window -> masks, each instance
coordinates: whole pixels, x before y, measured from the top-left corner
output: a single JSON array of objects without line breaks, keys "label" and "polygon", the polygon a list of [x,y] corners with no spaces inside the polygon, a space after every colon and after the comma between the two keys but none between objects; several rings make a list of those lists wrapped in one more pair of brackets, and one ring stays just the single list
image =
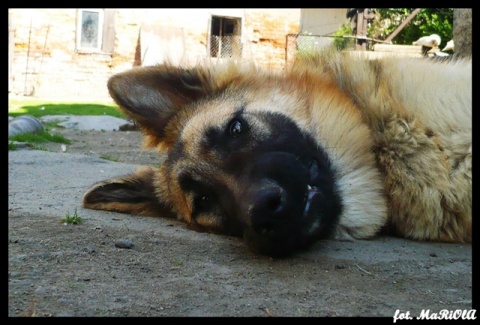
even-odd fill
[{"label": "window", "polygon": [[77,16],[77,50],[80,52],[97,52],[112,53],[114,46],[114,10],[94,9],[79,9]]},{"label": "window", "polygon": [[231,18],[215,16],[212,16],[210,34],[210,57],[227,58],[238,58],[242,56],[241,37],[241,18]]}]

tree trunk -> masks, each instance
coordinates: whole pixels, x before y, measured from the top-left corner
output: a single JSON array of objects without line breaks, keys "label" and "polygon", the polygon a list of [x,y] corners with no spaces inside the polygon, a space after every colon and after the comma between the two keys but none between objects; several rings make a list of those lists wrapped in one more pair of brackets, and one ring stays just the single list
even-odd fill
[{"label": "tree trunk", "polygon": [[454,58],[471,58],[472,54],[472,8],[463,8],[461,9],[454,9],[453,18],[453,28],[454,50]]}]

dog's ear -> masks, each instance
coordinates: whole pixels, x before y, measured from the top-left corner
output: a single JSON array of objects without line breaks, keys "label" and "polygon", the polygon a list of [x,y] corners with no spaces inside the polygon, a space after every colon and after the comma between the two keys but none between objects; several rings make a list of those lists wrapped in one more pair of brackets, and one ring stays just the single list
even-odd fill
[{"label": "dog's ear", "polygon": [[116,178],[105,180],[94,185],[86,192],[83,198],[83,206],[88,209],[105,210],[131,214],[151,216],[173,217],[174,216],[170,209],[157,197],[155,190],[154,182],[156,170],[152,167],[141,167],[131,174],[122,178]]},{"label": "dog's ear", "polygon": [[197,100],[211,91],[207,70],[193,68],[189,69],[167,65],[135,68],[112,76],[108,82],[108,89],[112,97],[124,112],[138,124],[147,137],[146,145],[152,147],[166,140],[166,126],[179,110],[187,104]]}]

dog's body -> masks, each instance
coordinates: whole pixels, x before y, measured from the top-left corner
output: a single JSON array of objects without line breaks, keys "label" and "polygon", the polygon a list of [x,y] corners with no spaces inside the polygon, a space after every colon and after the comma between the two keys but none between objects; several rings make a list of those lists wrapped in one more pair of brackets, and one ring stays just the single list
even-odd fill
[{"label": "dog's body", "polygon": [[172,216],[184,221],[195,229],[242,236],[253,250],[270,255],[287,255],[322,238],[371,238],[387,225],[398,235],[414,239],[453,242],[470,242],[472,234],[472,191],[471,168],[472,142],[472,103],[471,62],[461,61],[436,63],[423,59],[399,59],[367,60],[335,53],[324,56],[305,57],[284,74],[274,74],[239,65],[183,68],[168,66],[137,68],[112,77],[108,84],[111,95],[128,116],[134,119],[146,135],[145,146],[158,148],[168,155],[160,169],[145,166],[130,176],[97,183],[84,195],[84,207],[135,214]]}]

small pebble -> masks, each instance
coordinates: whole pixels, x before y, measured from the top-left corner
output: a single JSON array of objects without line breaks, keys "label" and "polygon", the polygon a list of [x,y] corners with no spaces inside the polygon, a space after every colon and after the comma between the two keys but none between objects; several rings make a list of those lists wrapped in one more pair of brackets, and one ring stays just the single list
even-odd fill
[{"label": "small pebble", "polygon": [[45,288],[40,286],[41,287],[38,287],[35,291],[34,290],[35,294],[41,295],[45,295],[46,294],[46,290]]},{"label": "small pebble", "polygon": [[134,244],[133,243],[131,240],[125,239],[120,239],[115,242],[115,247],[120,248],[124,248],[128,249],[132,248]]}]

